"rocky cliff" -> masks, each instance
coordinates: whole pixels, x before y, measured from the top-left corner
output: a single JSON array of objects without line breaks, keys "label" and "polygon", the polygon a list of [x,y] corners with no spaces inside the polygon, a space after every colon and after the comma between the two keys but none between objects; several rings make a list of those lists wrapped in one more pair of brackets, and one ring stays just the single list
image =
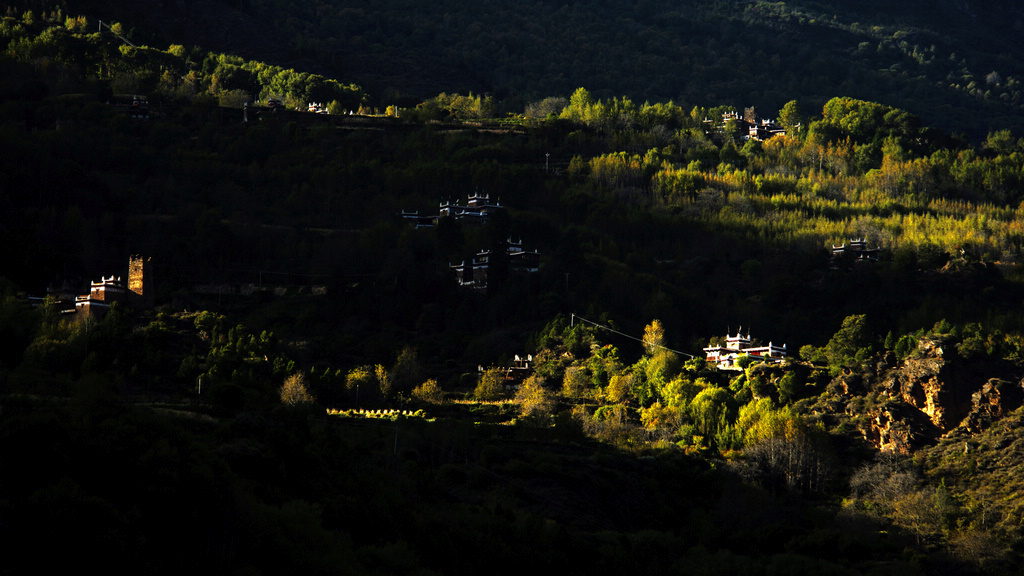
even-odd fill
[{"label": "rocky cliff", "polygon": [[[876,394],[877,398],[862,421],[861,431],[865,438],[879,449],[907,453],[923,446],[930,445],[942,437],[977,434],[1021,405],[1024,400],[1024,368],[1020,363],[1002,360],[961,358],[951,341],[938,338],[922,338],[915,353],[898,363],[880,363],[873,386],[868,386],[868,392]],[[856,388],[849,385],[849,376],[839,376],[837,388],[850,395]]]}]

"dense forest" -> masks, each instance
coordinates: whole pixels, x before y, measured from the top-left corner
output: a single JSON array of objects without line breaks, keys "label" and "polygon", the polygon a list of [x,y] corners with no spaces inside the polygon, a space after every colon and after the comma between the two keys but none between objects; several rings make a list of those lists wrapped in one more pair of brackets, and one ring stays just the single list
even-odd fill
[{"label": "dense forest", "polygon": [[[1022,26],[1011,6],[998,21],[985,9],[946,2],[929,14],[900,3],[884,28],[869,3],[711,3],[665,10],[659,3],[535,6],[533,33],[551,44],[496,33],[493,18],[522,22],[514,5],[459,8],[253,1],[220,7],[262,20],[296,44],[261,60],[162,39],[147,17],[121,22],[83,1],[83,12],[13,1],[0,19],[0,414],[0,538],[11,544],[0,574],[104,564],[117,571],[428,573],[515,572],[544,563],[564,572],[1002,573],[1018,565],[1024,543],[1017,492],[1024,396],[1023,140],[1018,139],[1017,49],[1007,39]],[[146,258],[149,305],[115,302],[104,315],[70,312],[96,279],[122,276],[135,253]],[[707,362],[703,350],[735,334],[787,347],[784,362],[743,354],[728,368]],[[495,208],[479,221],[440,215],[438,207],[485,197]],[[988,30],[991,43],[965,42],[953,58],[944,17],[968,13],[961,40]],[[632,25],[613,32],[589,23],[607,9],[633,14]],[[550,19],[577,31],[575,54],[544,32]],[[531,76],[515,56],[528,46],[553,62]],[[488,258],[486,285],[463,286],[466,264]],[[590,57],[587,34],[613,47],[603,60]],[[536,270],[515,265],[519,245],[539,256]],[[775,134],[751,139],[747,126],[771,118]],[[435,42],[434,65],[402,59]],[[871,246],[870,259],[833,246]],[[662,74],[668,60],[689,74]],[[790,47],[835,42],[831,50]],[[796,61],[771,64],[783,50]]]}]

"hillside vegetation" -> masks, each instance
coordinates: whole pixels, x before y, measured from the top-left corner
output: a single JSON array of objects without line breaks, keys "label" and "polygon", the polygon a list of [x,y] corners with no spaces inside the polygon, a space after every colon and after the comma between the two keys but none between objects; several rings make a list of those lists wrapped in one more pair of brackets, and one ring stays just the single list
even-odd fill
[{"label": "hillside vegetation", "polygon": [[[548,96],[565,95],[583,85],[602,98],[625,95],[637,101],[673,101],[691,106],[712,104],[755,105],[774,111],[797,95],[813,110],[837,94],[899,106],[925,119],[927,124],[981,139],[988,132],[1008,128],[1020,133],[1022,61],[1017,47],[1024,20],[1020,5],[1007,1],[972,3],[950,0],[851,1],[721,2],[648,0],[575,3],[509,1],[439,2],[324,0],[309,2],[282,0],[147,2],[64,0],[64,12],[132,23],[128,31],[135,43],[165,46],[172,44],[194,45],[353,81],[372,90],[380,105],[407,104],[445,91],[491,93],[512,109]],[[11,2],[20,9],[49,10],[52,6],[37,2]]]},{"label": "hillside vegetation", "polygon": [[[501,95],[451,90],[412,101],[379,97],[353,81],[177,44],[165,49],[131,41],[128,26],[55,11],[9,12],[0,23],[0,239],[6,247],[0,297],[0,537],[15,544],[0,571],[63,569],[89,561],[150,572],[210,568],[241,573],[520,572],[536,560],[567,572],[994,573],[1018,565],[1022,540],[1015,484],[1024,376],[1024,276],[1021,271],[1024,143],[1002,124],[973,141],[937,128],[904,108],[835,92],[819,100],[797,92],[752,103],[787,131],[762,141],[744,138],[738,118],[755,113],[723,101],[645,101],[574,86],[513,108]],[[84,294],[91,279],[121,274],[130,254],[145,255],[155,308],[115,304],[103,318],[62,313],[58,293]],[[785,363],[741,355],[732,371],[707,364],[700,349],[735,331],[788,347]],[[418,229],[402,212],[436,215],[440,201],[466,200],[473,193],[501,204],[482,224],[446,217]],[[453,266],[486,251],[490,262],[486,290],[459,286]],[[517,271],[507,248],[516,240],[539,253],[539,271]],[[831,247],[860,238],[877,251],[877,262],[835,255]],[[515,356],[531,359],[529,374],[508,379]],[[70,544],[66,555],[46,554],[53,535]],[[786,11],[786,5],[742,4],[744,10]],[[306,113],[308,102],[321,102],[332,114]],[[149,119],[137,118],[144,93]]]}]

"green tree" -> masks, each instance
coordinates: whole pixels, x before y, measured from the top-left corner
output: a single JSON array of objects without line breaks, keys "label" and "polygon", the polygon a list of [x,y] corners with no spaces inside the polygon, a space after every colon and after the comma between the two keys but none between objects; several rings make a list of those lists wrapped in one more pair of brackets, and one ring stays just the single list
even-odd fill
[{"label": "green tree", "polygon": [[590,92],[580,86],[569,99],[569,104],[561,111],[561,117],[578,122],[587,122],[594,104],[594,100]]},{"label": "green tree", "polygon": [[417,358],[417,353],[415,348],[406,345],[400,352],[395,363],[392,367],[389,373],[394,390],[399,393],[408,393],[419,383],[423,381],[423,370]]},{"label": "green tree", "polygon": [[990,132],[987,137],[984,148],[997,155],[1004,154],[1011,154],[1017,146],[1017,142],[1010,130],[1001,130],[994,132]]},{"label": "green tree", "polygon": [[729,417],[731,397],[727,389],[710,386],[701,391],[690,403],[688,410],[691,419],[699,432],[707,439],[713,438],[720,428],[729,423]]},{"label": "green tree", "polygon": [[656,391],[660,394],[662,387],[679,373],[682,362],[678,355],[668,350],[659,350],[652,356],[648,360],[645,366],[645,374],[647,383]]},{"label": "green tree", "polygon": [[778,390],[780,403],[787,404],[799,399],[802,393],[804,386],[804,381],[800,374],[795,370],[789,370],[775,383]]},{"label": "green tree", "polygon": [[787,134],[797,135],[798,128],[804,121],[804,116],[796,100],[791,100],[785,104],[778,114],[778,121],[786,130]]},{"label": "green tree", "polygon": [[830,366],[834,368],[863,360],[870,352],[871,338],[868,329],[866,314],[852,315],[845,318],[840,328],[825,347],[825,355]]},{"label": "green tree", "polygon": [[685,409],[689,403],[702,389],[698,384],[682,376],[676,376],[663,385],[660,390],[660,396],[664,404],[667,406],[680,409]]},{"label": "green tree", "polygon": [[741,369],[745,370],[754,363],[758,361],[755,357],[748,354],[742,354],[737,356],[734,362],[735,366]]}]

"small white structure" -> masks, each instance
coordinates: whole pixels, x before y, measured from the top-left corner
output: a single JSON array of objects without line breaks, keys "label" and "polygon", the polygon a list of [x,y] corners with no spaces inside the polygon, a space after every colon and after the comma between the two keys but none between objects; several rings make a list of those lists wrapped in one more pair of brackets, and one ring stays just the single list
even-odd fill
[{"label": "small white structure", "polygon": [[715,346],[704,348],[707,361],[715,363],[719,369],[728,370],[742,370],[736,364],[736,360],[743,355],[748,355],[763,362],[772,363],[780,363],[787,355],[786,345],[777,346],[770,342],[768,346],[753,346],[749,333],[744,337],[739,330],[735,336],[727,334],[725,346]]}]

